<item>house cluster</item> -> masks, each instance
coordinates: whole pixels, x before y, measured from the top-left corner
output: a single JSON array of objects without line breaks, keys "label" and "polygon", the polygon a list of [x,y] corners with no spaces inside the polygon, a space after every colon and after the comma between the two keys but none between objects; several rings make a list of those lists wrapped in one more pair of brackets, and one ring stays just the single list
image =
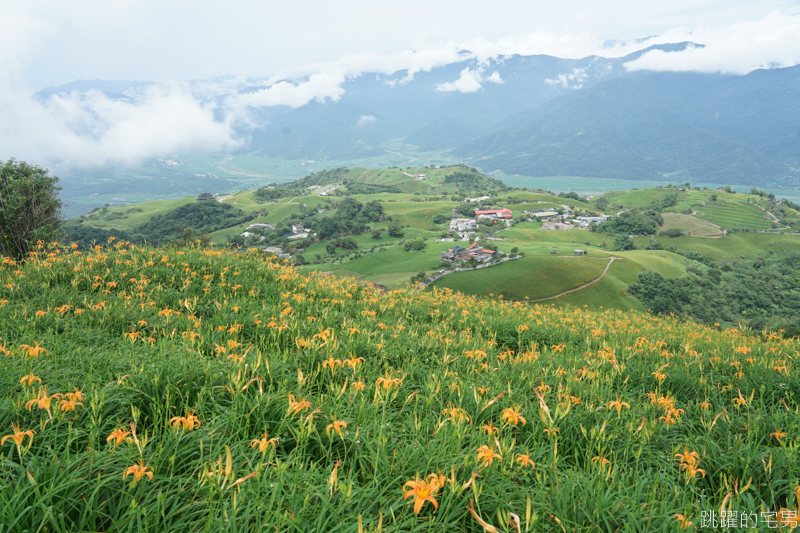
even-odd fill
[{"label": "house cluster", "polygon": [[202,193],[197,197],[197,201],[203,201],[212,200],[214,199],[214,195],[210,193]]},{"label": "house cluster", "polygon": [[575,217],[571,220],[564,220],[560,222],[549,221],[542,224],[542,229],[551,230],[587,229],[589,229],[591,223],[603,223],[611,217],[604,215],[598,215],[596,216],[585,216]]},{"label": "house cluster", "polygon": [[572,223],[568,221],[562,222],[546,222],[542,224],[542,229],[549,230],[567,230],[574,229]]},{"label": "house cluster", "polygon": [[273,246],[271,247],[265,247],[265,253],[273,254],[281,258],[287,259],[291,258],[291,254],[284,252],[282,248]]},{"label": "house cluster", "polygon": [[594,216],[579,216],[574,218],[580,225],[588,225],[593,222],[598,224],[607,221],[610,217],[606,215],[598,215]]},{"label": "house cluster", "polygon": [[495,219],[510,220],[514,217],[512,211],[506,208],[496,210],[475,210],[475,214],[478,219]]},{"label": "house cluster", "polygon": [[425,174],[411,174],[407,172],[402,173],[417,180],[423,181],[427,179],[428,176]]},{"label": "house cluster", "polygon": [[478,243],[474,243],[467,248],[462,247],[457,245],[450,248],[447,251],[441,252],[440,257],[441,261],[453,262],[458,261],[467,261],[473,258],[479,261],[484,262],[490,260],[499,253],[492,250],[482,248]]},{"label": "house cluster", "polygon": [[558,216],[558,212],[552,209],[533,209],[531,210],[523,211],[524,214],[528,214],[534,217],[538,217],[540,219],[545,219],[554,217]]},{"label": "house cluster", "polygon": [[450,220],[449,232],[454,233],[474,232],[477,228],[477,222],[475,219],[467,218],[454,218]]},{"label": "house cluster", "polygon": [[481,196],[479,197],[475,197],[465,198],[464,202],[467,203],[479,203],[490,199],[490,197],[488,196]]},{"label": "house cluster", "polygon": [[[257,235],[249,230],[268,229],[272,229],[275,227],[270,224],[258,223],[254,223],[249,225],[246,230],[240,235],[245,238],[250,237]],[[260,236],[260,241],[265,240],[266,236]]]},{"label": "house cluster", "polygon": [[282,236],[290,240],[305,238],[309,237],[309,231],[302,224],[295,224],[291,225],[291,232],[286,233]]}]

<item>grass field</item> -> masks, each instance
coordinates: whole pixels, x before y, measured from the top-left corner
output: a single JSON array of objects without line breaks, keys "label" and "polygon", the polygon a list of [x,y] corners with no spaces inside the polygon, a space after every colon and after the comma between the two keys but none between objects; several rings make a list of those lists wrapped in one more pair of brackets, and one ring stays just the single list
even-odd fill
[{"label": "grass field", "polygon": [[[543,301],[543,305],[603,308],[644,310],[640,303],[626,294],[628,284],[638,281],[638,274],[646,270],[652,270],[668,278],[680,277],[686,275],[685,265],[686,259],[674,253],[646,251],[610,252],[599,250],[591,250],[590,255],[579,257],[573,256],[531,255],[487,269],[449,274],[436,281],[433,285],[442,288],[448,288],[468,294],[485,297],[502,295],[511,300],[547,298],[581,286],[599,277],[612,257],[620,258],[613,262],[604,276],[597,282],[579,290],[556,298]],[[559,247],[559,253],[572,253]]]},{"label": "grass field", "polygon": [[608,263],[608,259],[592,257],[527,256],[488,268],[449,274],[437,280],[433,285],[442,288],[447,288],[467,294],[486,296],[504,297],[512,300],[537,299],[552,296],[580,285],[599,277]]},{"label": "grass field", "polygon": [[764,219],[765,213],[757,207],[749,203],[744,195],[727,195],[715,202],[709,200],[706,206],[695,208],[700,211],[696,216],[728,230],[737,229],[748,229],[759,230],[771,228],[772,219]]},{"label": "grass field", "polygon": [[657,229],[661,232],[665,232],[671,229],[680,229],[687,235],[703,237],[720,237],[724,233],[720,229],[705,221],[689,215],[674,213],[663,213],[664,224]]},{"label": "grass field", "polygon": [[[765,212],[751,203],[760,197],[747,194],[735,194],[714,190],[699,191],[695,190],[688,191],[671,189],[644,189],[637,190],[613,192],[605,195],[614,205],[620,205],[627,208],[638,207],[646,207],[656,200],[660,201],[668,194],[678,192],[678,204],[672,209],[678,213],[688,209],[698,212],[692,216],[729,230],[737,229],[758,230],[769,229],[772,224],[772,219],[764,219]],[[716,196],[716,200],[711,199]]]},{"label": "grass field", "polygon": [[116,243],[114,247],[86,252],[40,248],[23,264],[0,262],[0,365],[0,522],[4,531],[227,532],[277,531],[351,533],[635,531],[660,532],[703,530],[702,519],[722,507],[750,516],[751,531],[764,531],[781,521],[800,508],[800,378],[795,367],[800,348],[798,341],[702,326],[630,311],[596,311],[476,299],[447,291],[406,289],[381,293],[347,279],[309,275],[255,253],[238,254],[202,249],[150,249]]},{"label": "grass field", "polygon": [[[666,249],[673,246],[681,250],[692,250],[700,252],[715,260],[738,260],[742,256],[753,260],[754,254],[763,253],[788,253],[800,251],[800,236],[794,235],[773,235],[753,233],[733,233],[719,239],[709,239],[686,237],[671,238],[661,237],[656,238]],[[641,249],[645,247],[649,241],[649,237],[637,237],[635,241],[637,247]]]},{"label": "grass field", "polygon": [[[423,251],[407,252],[402,247],[392,246],[378,249],[379,251],[364,254],[358,259],[346,260],[342,263],[305,266],[305,270],[321,270],[340,276],[354,277],[360,280],[386,285],[395,288],[401,286],[408,281],[411,276],[421,272],[432,272],[436,265],[440,263],[439,253],[448,249],[454,243],[441,243],[429,242]],[[306,253],[315,252],[310,248]],[[387,279],[386,274],[392,274]]]}]

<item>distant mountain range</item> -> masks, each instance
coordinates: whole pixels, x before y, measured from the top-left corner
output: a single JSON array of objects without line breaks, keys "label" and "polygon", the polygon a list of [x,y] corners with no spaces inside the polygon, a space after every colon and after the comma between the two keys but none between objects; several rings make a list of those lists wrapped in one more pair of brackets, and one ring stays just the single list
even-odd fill
[{"label": "distant mountain range", "polygon": [[[252,109],[253,126],[243,127],[238,133],[250,141],[241,151],[289,159],[345,159],[379,155],[384,142],[397,138],[426,150],[446,150],[485,171],[501,170],[507,173],[534,176],[573,176],[785,186],[800,185],[800,66],[756,71],[742,77],[716,74],[628,71],[624,65],[651,50],[679,51],[692,43],[655,46],[621,58],[562,59],[550,56],[514,56],[481,64],[472,59],[408,76],[404,70],[389,76],[368,73],[343,83],[344,94],[337,102],[312,102],[296,109],[285,107]],[[92,88],[121,99],[127,89],[143,85],[139,82],[107,82],[98,80],[45,89],[39,96]],[[239,89],[242,94],[262,90],[264,81],[252,80]]]}]

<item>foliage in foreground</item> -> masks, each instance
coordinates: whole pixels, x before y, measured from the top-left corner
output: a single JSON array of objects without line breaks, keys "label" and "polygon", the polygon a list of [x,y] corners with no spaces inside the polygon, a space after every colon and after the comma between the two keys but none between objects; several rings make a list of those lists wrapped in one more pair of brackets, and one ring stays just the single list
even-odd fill
[{"label": "foliage in foreground", "polygon": [[13,531],[265,531],[493,531],[668,531],[701,527],[703,514],[722,508],[756,518],[760,526],[799,506],[798,341],[751,335],[634,313],[569,310],[478,300],[444,291],[401,290],[385,293],[344,280],[303,274],[253,251],[243,254],[194,249],[178,251],[120,244],[90,253],[42,248],[23,265],[6,260],[0,269],[0,426],[6,429],[0,451],[0,522]]},{"label": "foliage in foreground", "polygon": [[58,237],[60,232],[62,202],[58,199],[59,177],[51,176],[46,169],[11,159],[0,166],[0,255],[17,259],[24,258],[37,241],[51,241]]}]

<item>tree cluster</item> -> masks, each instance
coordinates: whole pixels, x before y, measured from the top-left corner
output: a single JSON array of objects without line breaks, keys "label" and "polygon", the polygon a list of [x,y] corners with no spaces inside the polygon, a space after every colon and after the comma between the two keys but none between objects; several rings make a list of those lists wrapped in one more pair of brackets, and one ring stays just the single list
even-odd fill
[{"label": "tree cluster", "polygon": [[657,314],[671,314],[709,324],[719,323],[729,326],[741,323],[759,331],[765,329],[772,330],[785,329],[787,335],[800,335],[800,252],[778,257],[771,254],[764,254],[751,261],[715,262],[700,254],[681,253],[693,259],[703,260],[704,264],[690,266],[686,277],[668,279],[655,272],[644,272],[639,275],[638,282],[630,285],[627,292],[639,300],[650,311]]},{"label": "tree cluster", "polygon": [[663,225],[663,217],[659,212],[653,209],[643,210],[633,209],[635,210],[626,211],[617,216],[597,225],[596,231],[612,234],[635,235],[652,235],[656,233],[658,227]]},{"label": "tree cluster", "polygon": [[25,257],[37,241],[52,242],[60,236],[62,219],[61,214],[62,203],[58,197],[58,177],[49,175],[47,169],[10,159],[0,169],[0,254],[19,260]]}]

